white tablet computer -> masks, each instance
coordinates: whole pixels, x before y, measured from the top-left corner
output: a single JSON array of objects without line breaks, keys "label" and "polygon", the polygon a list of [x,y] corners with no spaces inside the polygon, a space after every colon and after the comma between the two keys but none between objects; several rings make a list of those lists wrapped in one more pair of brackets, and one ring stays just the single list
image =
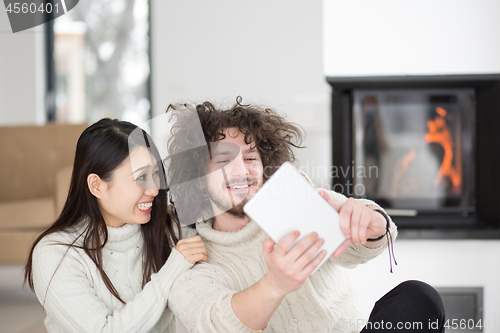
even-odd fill
[{"label": "white tablet computer", "polygon": [[300,230],[300,235],[296,242],[314,231],[325,240],[322,249],[327,250],[327,255],[313,273],[322,265],[345,240],[340,228],[338,212],[317,192],[300,172],[289,162],[285,162],[267,181],[255,195],[243,208],[244,212],[253,220],[277,243],[290,233],[296,230]]}]

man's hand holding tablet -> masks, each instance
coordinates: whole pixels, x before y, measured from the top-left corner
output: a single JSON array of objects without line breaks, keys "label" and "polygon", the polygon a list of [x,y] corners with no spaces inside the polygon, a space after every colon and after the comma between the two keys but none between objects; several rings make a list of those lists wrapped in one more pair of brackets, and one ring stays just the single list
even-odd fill
[{"label": "man's hand holding tablet", "polygon": [[317,192],[300,172],[291,163],[286,162],[276,171],[249,202],[244,207],[245,212],[271,237],[263,243],[263,252],[270,274],[273,270],[268,264],[280,266],[283,271],[294,272],[297,279],[303,280],[313,273],[332,255],[338,258],[352,243],[356,245],[365,244],[369,247],[378,247],[384,240],[367,243],[367,239],[381,235],[385,232],[386,222],[382,215],[351,198],[342,204],[335,202],[325,191]]},{"label": "man's hand holding tablet", "polygon": [[[300,265],[310,253],[317,247],[311,259],[317,255],[319,249],[327,250],[318,265],[311,270],[308,275],[315,272],[333,253],[345,240],[338,222],[339,217],[337,211],[326,201],[322,198],[303,175],[290,163],[286,162],[276,171],[248,203],[244,207],[244,212],[257,223],[272,239],[264,242],[264,256],[270,253],[274,256],[284,256],[290,254],[290,258],[278,260],[283,267],[298,260]],[[318,246],[317,237],[323,238],[324,242]],[[275,243],[280,243],[272,252]],[[292,234],[297,230],[300,234]],[[293,252],[290,250],[296,247]],[[301,258],[302,254],[307,255]],[[290,266],[288,269],[293,270]]]},{"label": "man's hand holding tablet", "polygon": [[270,238],[266,239],[263,244],[263,255],[269,271],[263,279],[272,287],[268,291],[274,293],[276,297],[282,297],[289,293],[298,289],[311,274],[325,257],[327,252],[324,248],[318,253],[324,242],[323,238],[318,238],[318,234],[314,232],[304,237],[298,242],[290,248],[300,235],[299,231],[294,231],[288,235],[275,246],[275,242]]},{"label": "man's hand holding tablet", "polygon": [[[325,191],[321,190],[319,193],[327,202],[339,212],[339,221],[342,232],[346,240],[339,246],[332,256],[338,257],[353,243],[358,246],[362,244],[367,247],[374,248],[378,247],[385,243],[385,239],[380,237],[385,234],[387,227],[387,222],[384,216],[374,209],[378,209],[374,205],[372,209],[350,197],[345,203],[341,204],[334,201]],[[376,241],[372,240],[379,239]]]}]

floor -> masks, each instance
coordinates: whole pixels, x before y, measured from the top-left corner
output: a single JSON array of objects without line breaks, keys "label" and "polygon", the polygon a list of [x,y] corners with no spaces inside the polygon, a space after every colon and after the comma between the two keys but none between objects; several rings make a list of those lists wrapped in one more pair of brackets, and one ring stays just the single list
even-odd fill
[{"label": "floor", "polygon": [[[47,333],[43,321],[45,317],[45,313],[34,293],[30,290],[22,287],[23,275],[23,266],[19,265],[0,265],[0,333]],[[179,325],[177,329],[177,333],[186,333],[185,329]]]},{"label": "floor", "polygon": [[44,310],[31,290],[22,287],[23,275],[23,266],[13,265],[0,265],[0,333],[47,333],[43,321],[45,317]]}]

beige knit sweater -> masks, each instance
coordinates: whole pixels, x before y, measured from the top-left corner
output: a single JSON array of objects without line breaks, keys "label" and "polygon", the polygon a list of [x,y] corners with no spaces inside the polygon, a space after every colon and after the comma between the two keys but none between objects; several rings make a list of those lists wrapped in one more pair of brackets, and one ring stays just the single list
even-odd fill
[{"label": "beige knit sweater", "polygon": [[[268,237],[255,222],[251,221],[242,229],[235,232],[225,232],[212,229],[211,223],[197,223],[197,231],[204,241],[208,252],[208,263],[197,264],[192,269],[181,274],[173,286],[169,298],[169,307],[190,332],[211,332],[215,333],[228,332],[251,332],[237,317],[231,308],[231,299],[233,295],[248,288],[260,280],[268,272],[262,253],[262,241]],[[266,332],[359,332],[362,328],[360,322],[364,320],[356,309],[356,298],[346,275],[345,268],[352,268],[377,256],[385,249],[386,245],[375,249],[352,245],[340,258],[331,258],[296,291],[289,294],[285,297],[271,318]],[[341,203],[348,199],[342,195],[334,192],[329,192],[330,196],[336,201]],[[394,240],[397,234],[395,225],[391,222],[390,230]],[[367,205],[378,205],[368,200],[360,200]]]},{"label": "beige knit sweater", "polygon": [[[139,225],[127,224],[119,228],[108,227],[108,241],[102,251],[104,269],[120,296],[127,304],[122,303],[112,295],[105,285],[95,265],[84,251],[75,247],[69,248],[65,245],[56,245],[60,243],[72,243],[81,232],[80,226],[48,235],[35,247],[33,258],[33,277],[36,295],[45,309],[47,316],[44,323],[49,333],[60,332],[90,333],[113,332],[117,333],[160,332],[176,333],[175,321],[171,312],[166,306],[171,287],[178,275],[193,266],[174,248],[167,261],[159,271],[151,276],[151,280],[142,289],[142,264],[143,240]],[[184,237],[190,237],[192,233],[186,235],[183,230]],[[82,241],[77,240],[77,246]]]}]

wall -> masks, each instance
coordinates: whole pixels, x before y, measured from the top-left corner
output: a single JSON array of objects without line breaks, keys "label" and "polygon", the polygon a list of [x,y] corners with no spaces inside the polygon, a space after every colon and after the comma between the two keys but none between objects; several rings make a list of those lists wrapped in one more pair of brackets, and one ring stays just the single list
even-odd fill
[{"label": "wall", "polygon": [[45,123],[45,83],[44,38],[43,27],[39,26],[13,35],[6,12],[3,7],[0,11],[0,126],[7,125],[36,124],[40,125]]},{"label": "wall", "polygon": [[[398,265],[393,267],[393,274],[389,274],[389,258],[387,251],[372,261],[350,272],[352,278],[358,287],[359,298],[363,313],[368,316],[374,303],[388,291],[401,282],[408,280],[420,280],[428,283],[435,287],[483,287],[485,333],[496,333],[500,324],[498,316],[500,305],[500,286],[498,282],[500,278],[500,266],[498,262],[498,253],[500,253],[500,242],[496,240],[403,240],[395,241],[394,249]],[[461,318],[448,318],[452,319],[463,319]]]},{"label": "wall", "polygon": [[324,0],[324,34],[325,38],[324,53],[325,75],[330,76],[412,75],[477,74],[500,73],[500,2],[496,0],[445,0],[435,1],[431,0],[411,1],[383,0],[372,1],[360,0],[345,1],[333,0]]},{"label": "wall", "polygon": [[[305,166],[312,161],[317,165],[327,167],[331,162],[329,100],[329,88],[323,76],[322,65],[321,2],[317,0],[311,1],[249,1],[215,0],[209,1],[196,0],[182,2],[174,1],[152,1],[152,55],[153,115],[161,114],[170,103],[181,102],[201,102],[208,100],[232,105],[238,95],[242,95],[244,103],[252,102],[272,107],[282,114],[286,114],[289,120],[299,123],[307,131],[306,146],[314,147],[297,152],[300,162]],[[324,178],[319,175],[313,179],[320,184]]]}]

